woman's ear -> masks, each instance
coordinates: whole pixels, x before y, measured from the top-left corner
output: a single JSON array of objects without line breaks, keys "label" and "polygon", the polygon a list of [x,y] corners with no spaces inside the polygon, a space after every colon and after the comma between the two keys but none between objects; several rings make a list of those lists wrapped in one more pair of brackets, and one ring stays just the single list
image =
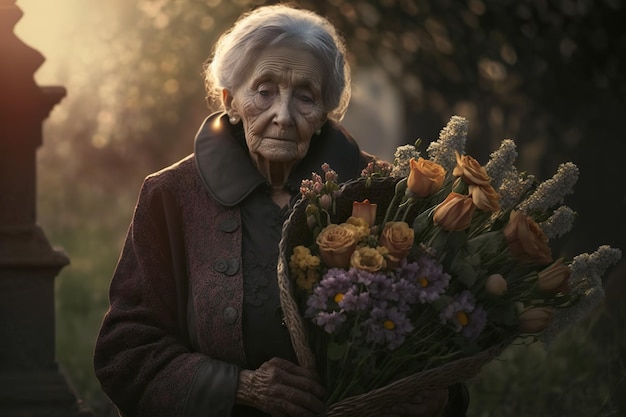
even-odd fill
[{"label": "woman's ear", "polygon": [[232,103],[233,97],[232,95],[228,89],[224,88],[222,91],[222,103],[224,108],[226,112],[228,112],[232,110]]},{"label": "woman's ear", "polygon": [[238,124],[241,119],[239,115],[237,110],[233,108],[232,104],[233,102],[233,96],[228,89],[222,89],[222,102],[226,113],[228,114],[230,123],[234,125]]}]

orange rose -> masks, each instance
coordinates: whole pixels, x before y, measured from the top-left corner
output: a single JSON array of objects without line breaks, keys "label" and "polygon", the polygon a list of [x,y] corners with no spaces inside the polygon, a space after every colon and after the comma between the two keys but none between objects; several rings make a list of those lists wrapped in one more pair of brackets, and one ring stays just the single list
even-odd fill
[{"label": "orange rose", "polygon": [[512,211],[507,225],[503,231],[504,236],[508,244],[508,248],[513,255],[522,261],[532,263],[546,264],[552,262],[551,248],[548,245],[548,239],[536,222],[526,214],[520,211]]},{"label": "orange rose", "polygon": [[350,259],[357,245],[357,240],[353,229],[348,227],[344,227],[334,224],[330,224],[321,231],[316,240],[316,242],[319,247],[320,256],[325,265],[329,268],[335,267],[344,268],[348,268],[350,263]]},{"label": "orange rose", "polygon": [[427,197],[437,192],[441,188],[445,178],[446,171],[442,166],[429,160],[419,157],[418,160],[411,158],[410,163],[410,172],[407,181],[407,187],[409,191],[421,197]]},{"label": "orange rose", "polygon": [[543,291],[547,291],[556,293],[565,290],[567,287],[567,281],[570,275],[571,271],[569,267],[563,263],[563,258],[560,258],[553,263],[548,267],[538,273],[538,286]]},{"label": "orange rose", "polygon": [[362,202],[353,201],[352,217],[362,218],[366,221],[369,226],[374,226],[376,217],[377,204],[371,204],[367,198]]},{"label": "orange rose", "polygon": [[378,272],[386,266],[384,257],[377,249],[369,247],[361,247],[353,252],[350,261],[350,266],[371,272]]},{"label": "orange rose", "polygon": [[413,244],[414,238],[414,230],[405,222],[389,222],[384,225],[380,238],[380,244],[386,248],[389,253],[388,257],[391,262],[392,266],[396,266],[400,260],[407,256]]},{"label": "orange rose", "polygon": [[461,155],[455,151],[457,164],[453,171],[453,176],[460,177],[469,185],[488,185],[491,180],[482,166],[472,157],[468,155]]},{"label": "orange rose", "polygon": [[475,207],[470,196],[457,193],[451,192],[442,203],[435,208],[433,219],[434,223],[439,225],[443,229],[447,231],[458,231],[466,229],[470,226]]},{"label": "orange rose", "polygon": [[490,184],[478,186],[479,185],[469,185],[469,193],[472,197],[472,199],[477,208],[484,211],[493,212],[500,210],[500,206],[499,202],[500,196]]},{"label": "orange rose", "polygon": [[521,333],[537,333],[542,331],[550,325],[552,321],[554,313],[554,308],[550,307],[530,307],[521,312],[518,317],[518,327]]}]

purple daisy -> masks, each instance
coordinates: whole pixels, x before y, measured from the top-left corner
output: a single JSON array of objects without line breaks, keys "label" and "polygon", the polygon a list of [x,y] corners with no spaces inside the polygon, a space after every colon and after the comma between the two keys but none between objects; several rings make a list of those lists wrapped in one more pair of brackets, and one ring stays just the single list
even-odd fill
[{"label": "purple daisy", "polygon": [[363,284],[372,297],[380,299],[388,299],[393,296],[393,279],[382,273],[373,273],[363,270],[350,269],[356,271],[357,277],[357,282]]},{"label": "purple daisy", "polygon": [[371,311],[370,317],[363,322],[366,336],[366,341],[378,345],[385,346],[390,350],[394,350],[401,346],[405,339],[406,335],[411,332],[414,328],[405,313],[394,307],[386,309],[375,307]]},{"label": "purple daisy", "polygon": [[441,322],[450,324],[456,332],[460,333],[469,339],[473,339],[484,329],[486,322],[486,313],[483,308],[476,306],[474,297],[470,291],[465,290],[454,297],[453,302],[447,305],[440,313]]},{"label": "purple daisy", "polygon": [[487,312],[480,306],[476,306],[469,316],[469,323],[462,328],[461,334],[465,337],[470,340],[474,339],[482,332],[486,325],[487,319]]},{"label": "purple daisy", "polygon": [[342,324],[346,322],[347,318],[345,314],[337,311],[329,312],[320,311],[314,318],[313,320],[318,326],[323,327],[324,331],[330,334],[334,333]]},{"label": "purple daisy", "polygon": [[443,271],[443,267],[429,256],[424,255],[418,258],[416,262],[411,262],[403,261],[400,265],[398,272],[409,280],[415,283],[417,290],[417,294],[419,302],[424,303],[430,303],[439,298],[445,291],[448,287],[451,278],[450,275]]},{"label": "purple daisy", "polygon": [[372,305],[372,301],[368,292],[361,292],[358,286],[353,285],[350,289],[343,294],[343,298],[338,303],[339,307],[348,312],[353,311],[364,311],[368,309]]},{"label": "purple daisy", "polygon": [[399,310],[407,312],[406,311],[410,310],[411,306],[417,303],[418,299],[418,294],[419,290],[413,281],[410,281],[404,278],[399,278],[392,285],[392,292],[394,295],[394,301],[396,301]]},{"label": "purple daisy", "polygon": [[304,312],[306,317],[311,318],[315,316],[317,312],[329,309],[329,305],[337,304],[336,298],[338,294],[342,295],[349,291],[353,284],[355,277],[355,273],[339,268],[332,268],[327,271],[319,282],[315,287],[312,294],[307,300],[307,310]]}]

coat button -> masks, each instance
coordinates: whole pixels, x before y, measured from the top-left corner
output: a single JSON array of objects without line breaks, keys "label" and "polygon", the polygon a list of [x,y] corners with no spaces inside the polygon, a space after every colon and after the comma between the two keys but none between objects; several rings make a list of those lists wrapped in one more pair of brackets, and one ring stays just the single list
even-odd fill
[{"label": "coat button", "polygon": [[222,221],[219,226],[220,230],[224,232],[229,233],[233,232],[237,229],[239,225],[237,220],[233,218],[229,218]]},{"label": "coat button", "polygon": [[219,259],[215,262],[214,267],[214,269],[216,272],[223,273],[227,271],[228,267],[228,262],[224,259]]},{"label": "coat button", "polygon": [[223,311],[223,318],[225,323],[228,324],[233,324],[237,319],[238,313],[236,309],[232,307],[228,306],[230,307],[226,307]]},{"label": "coat button", "polygon": [[227,267],[224,273],[229,276],[235,275],[239,270],[240,261],[236,258],[230,258],[227,263]]}]

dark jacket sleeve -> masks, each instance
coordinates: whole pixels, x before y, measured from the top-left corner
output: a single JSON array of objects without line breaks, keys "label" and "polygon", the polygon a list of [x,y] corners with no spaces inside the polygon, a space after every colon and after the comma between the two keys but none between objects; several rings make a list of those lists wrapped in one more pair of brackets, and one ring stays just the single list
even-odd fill
[{"label": "dark jacket sleeve", "polygon": [[96,375],[103,389],[124,416],[221,416],[230,415],[235,399],[239,370],[236,365],[212,359],[205,355],[190,351],[186,328],[180,314],[185,308],[185,291],[186,261],[181,239],[180,215],[169,192],[155,185],[155,181],[149,177],[143,185],[121,255],[110,286],[110,307],[103,321],[95,347],[94,364]]}]

